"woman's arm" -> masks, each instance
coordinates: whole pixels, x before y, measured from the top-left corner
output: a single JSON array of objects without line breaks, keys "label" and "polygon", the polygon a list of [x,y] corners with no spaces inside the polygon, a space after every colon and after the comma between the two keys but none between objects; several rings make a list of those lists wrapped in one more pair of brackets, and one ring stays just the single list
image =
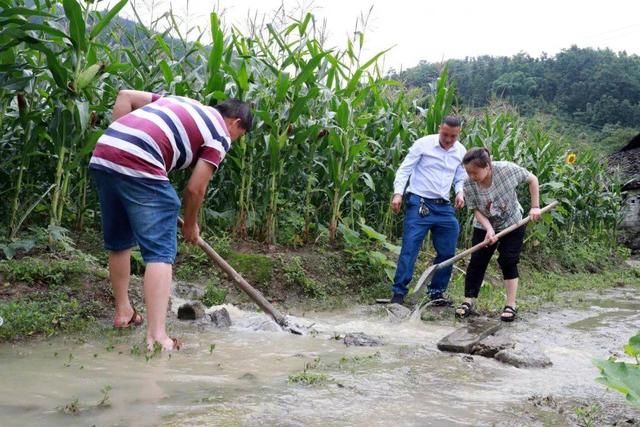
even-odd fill
[{"label": "woman's arm", "polygon": [[485,241],[489,245],[494,244],[497,240],[495,237],[495,232],[489,220],[481,213],[479,209],[474,209],[474,215],[477,221],[483,226],[486,231]]},{"label": "woman's arm", "polygon": [[529,190],[531,198],[531,207],[529,215],[533,221],[538,220],[540,217],[539,185],[537,177],[534,174],[530,174],[527,180],[529,186]]}]

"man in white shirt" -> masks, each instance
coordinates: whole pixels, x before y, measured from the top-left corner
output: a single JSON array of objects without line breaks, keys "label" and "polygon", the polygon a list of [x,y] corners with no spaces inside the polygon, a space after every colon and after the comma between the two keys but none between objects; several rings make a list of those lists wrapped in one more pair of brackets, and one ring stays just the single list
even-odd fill
[{"label": "man in white shirt", "polygon": [[[429,230],[436,253],[434,263],[440,263],[454,256],[459,232],[459,225],[455,215],[455,210],[464,207],[463,183],[466,175],[461,161],[467,151],[458,140],[461,124],[457,117],[447,116],[439,127],[439,133],[426,136],[415,141],[396,173],[393,198],[391,204],[394,212],[399,214],[405,194],[406,203],[402,247],[394,279],[392,303],[403,303],[408,290],[407,286],[412,279],[415,263],[424,238]],[[452,267],[437,270],[427,290],[434,305],[450,305],[452,301],[444,296],[451,276]],[[455,198],[453,206],[449,201],[452,183],[455,189]]]}]

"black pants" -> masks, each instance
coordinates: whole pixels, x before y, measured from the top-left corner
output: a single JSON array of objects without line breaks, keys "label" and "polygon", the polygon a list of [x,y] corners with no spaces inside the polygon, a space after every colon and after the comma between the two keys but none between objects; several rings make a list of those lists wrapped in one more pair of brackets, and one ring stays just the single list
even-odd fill
[{"label": "black pants", "polygon": [[[483,248],[472,255],[467,269],[465,281],[465,297],[472,298],[477,298],[484,278],[487,267],[494,252],[497,249],[499,253],[498,262],[503,274],[504,280],[508,280],[518,278],[518,270],[517,265],[519,261],[524,239],[525,231],[525,226],[522,226],[501,238],[497,243]],[[485,239],[486,231],[475,227],[472,238],[472,244],[475,245],[481,242]]]}]

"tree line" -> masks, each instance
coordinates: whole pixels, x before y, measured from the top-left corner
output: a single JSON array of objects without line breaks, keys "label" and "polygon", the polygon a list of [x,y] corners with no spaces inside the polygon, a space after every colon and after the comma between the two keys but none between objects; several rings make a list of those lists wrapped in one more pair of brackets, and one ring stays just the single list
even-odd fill
[{"label": "tree line", "polygon": [[[529,114],[539,111],[562,114],[573,120],[599,129],[607,125],[636,126],[640,121],[640,56],[623,52],[616,53],[608,49],[579,48],[575,45],[553,56],[543,55],[535,58],[523,52],[510,57],[479,56],[447,61],[451,79],[456,81],[460,104],[472,107],[488,106],[493,100],[502,99],[518,107],[522,113]],[[398,72],[392,72],[392,76],[411,87],[419,87],[429,91],[439,74],[442,64],[421,61],[417,66]]]}]

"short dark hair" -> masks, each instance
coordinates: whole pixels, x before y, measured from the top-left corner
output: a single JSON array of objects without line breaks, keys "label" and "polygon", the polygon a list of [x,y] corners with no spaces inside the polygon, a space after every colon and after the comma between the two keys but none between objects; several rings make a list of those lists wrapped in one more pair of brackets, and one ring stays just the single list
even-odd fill
[{"label": "short dark hair", "polygon": [[491,158],[490,153],[488,149],[483,147],[479,148],[477,147],[469,150],[464,156],[462,162],[464,166],[472,162],[475,166],[483,168],[491,164]]},{"label": "short dark hair", "polygon": [[448,126],[453,128],[457,128],[461,127],[461,121],[459,117],[455,116],[447,116],[442,120],[442,124],[446,124]]},{"label": "short dark hair", "polygon": [[253,116],[250,105],[247,103],[234,98],[230,98],[217,105],[214,107],[223,117],[230,118],[236,118],[240,119],[240,126],[247,131],[251,129],[253,120]]}]

